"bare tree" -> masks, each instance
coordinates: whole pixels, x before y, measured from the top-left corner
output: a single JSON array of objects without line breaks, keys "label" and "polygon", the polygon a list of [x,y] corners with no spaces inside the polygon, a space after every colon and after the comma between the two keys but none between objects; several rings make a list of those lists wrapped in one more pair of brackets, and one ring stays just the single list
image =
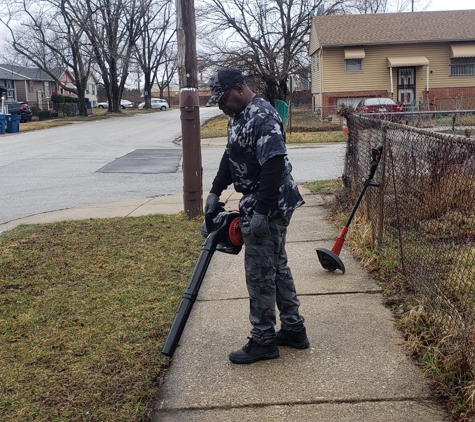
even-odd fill
[{"label": "bare tree", "polygon": [[[285,100],[289,92],[287,84],[290,74],[306,79],[309,73],[308,47],[313,16],[317,14],[372,13],[407,10],[412,0],[253,0],[201,0],[197,12],[202,50],[200,55],[206,59],[207,64],[216,67],[234,66],[242,70],[246,75],[246,79],[269,100],[280,99]],[[431,0],[414,0],[420,10]]]},{"label": "bare tree", "polygon": [[404,12],[420,10],[425,10],[432,0],[355,0],[353,1],[348,1],[345,7],[345,12],[353,14],[368,14],[379,13],[400,12]]},{"label": "bare tree", "polygon": [[[176,26],[174,18],[175,14],[173,3],[168,0],[154,0],[150,5],[143,17],[141,31],[136,44],[135,56],[136,60],[144,74],[144,90],[145,108],[150,108],[151,89],[155,81],[160,86],[161,97],[163,93],[163,83],[168,84],[176,71],[176,64],[173,68],[173,63],[176,63],[173,56],[174,45],[176,44]],[[161,74],[161,85],[158,79],[158,72],[163,71]]]},{"label": "bare tree", "polygon": [[322,0],[259,0],[251,2],[247,0],[202,0],[197,13],[203,38],[207,40],[203,49],[211,51],[207,56],[207,62],[223,66],[234,66],[243,70],[248,80],[262,85],[262,93],[268,100],[280,99],[285,100],[288,93],[287,81],[290,75],[308,74],[309,64],[307,55],[312,19],[319,7],[326,6],[325,13],[329,14],[343,11],[344,0],[335,0],[330,5]]},{"label": "bare tree", "polygon": [[[11,30],[15,50],[26,57],[32,62],[47,73],[62,86],[66,88],[58,79],[57,73],[53,71],[54,67],[68,68],[73,71],[75,78],[76,90],[67,88],[78,96],[81,113],[86,114],[84,98],[91,65],[93,61],[100,72],[109,103],[109,111],[119,112],[122,93],[128,76],[128,71],[133,51],[142,28],[143,20],[152,0],[7,0],[10,21],[6,23]],[[14,21],[19,21],[20,25],[12,26]]]},{"label": "bare tree", "polygon": [[[8,3],[9,9],[8,20],[3,22],[10,31],[13,49],[51,77],[57,83],[63,88],[77,95],[80,115],[87,115],[85,100],[85,93],[87,85],[87,81],[90,71],[90,56],[85,46],[86,39],[81,26],[76,24],[72,13],[65,3],[52,0],[22,0],[18,1],[14,0]],[[74,73],[76,89],[66,85],[60,78],[62,74],[67,68]]]},{"label": "bare tree", "polygon": [[[156,67],[152,81],[152,86],[155,82],[159,88],[160,96],[163,99],[165,88],[169,87],[175,77],[177,73],[178,66],[177,57],[176,42],[169,45],[167,49],[163,53],[161,65]],[[168,100],[170,103],[170,96],[168,93]]]},{"label": "bare tree", "polygon": [[142,20],[150,4],[150,0],[60,0],[68,4],[75,14],[75,21],[80,25],[88,39],[94,60],[100,72],[108,100],[108,112],[121,112],[120,101],[129,72],[129,67],[134,49],[141,32]]},{"label": "bare tree", "polygon": [[365,14],[384,13],[387,9],[388,4],[388,0],[357,0],[352,4],[348,5],[347,11],[354,9],[354,13]]}]

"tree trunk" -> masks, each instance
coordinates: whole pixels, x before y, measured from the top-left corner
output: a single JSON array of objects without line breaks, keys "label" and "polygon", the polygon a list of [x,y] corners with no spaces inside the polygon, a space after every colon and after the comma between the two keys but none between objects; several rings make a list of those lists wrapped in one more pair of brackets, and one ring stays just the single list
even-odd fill
[{"label": "tree trunk", "polygon": [[151,80],[151,73],[150,69],[145,69],[144,72],[144,98],[145,104],[144,108],[149,109],[151,106],[151,87],[152,89]]}]

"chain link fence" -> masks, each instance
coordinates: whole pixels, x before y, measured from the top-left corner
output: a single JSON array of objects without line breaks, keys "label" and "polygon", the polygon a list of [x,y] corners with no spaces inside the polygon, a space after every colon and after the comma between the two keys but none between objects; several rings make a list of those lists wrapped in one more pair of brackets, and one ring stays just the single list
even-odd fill
[{"label": "chain link fence", "polygon": [[[475,383],[475,138],[426,130],[375,118],[351,114],[347,115],[349,135],[341,199],[349,206],[355,202],[369,173],[372,148],[383,144],[383,155],[375,177],[380,187],[368,189],[358,212],[358,217],[367,224],[370,240],[374,253],[382,255],[393,261],[394,267],[403,280],[399,288],[417,304],[409,313],[415,333],[426,346],[431,347],[438,365],[447,373],[452,374],[459,384],[455,386],[465,404],[474,409]],[[456,112],[446,116],[449,120],[471,121],[473,113]]]}]

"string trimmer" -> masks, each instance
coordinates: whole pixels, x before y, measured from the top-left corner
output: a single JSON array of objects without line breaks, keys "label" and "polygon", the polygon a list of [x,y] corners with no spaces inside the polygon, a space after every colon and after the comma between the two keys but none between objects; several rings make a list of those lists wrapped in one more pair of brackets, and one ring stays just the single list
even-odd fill
[{"label": "string trimmer", "polygon": [[365,193],[366,189],[370,186],[378,187],[380,185],[372,180],[374,176],[382,154],[383,146],[379,146],[372,149],[372,156],[371,167],[369,175],[364,182],[363,188],[348,220],[346,224],[342,229],[331,250],[323,248],[317,248],[316,251],[320,262],[323,268],[332,272],[338,269],[345,273],[345,267],[339,256],[348,231],[348,228]]},{"label": "string trimmer", "polygon": [[239,222],[239,212],[235,211],[224,211],[224,203],[219,203],[219,207],[215,215],[207,215],[201,229],[201,233],[206,239],[202,246],[201,252],[178,309],[174,320],[162,350],[162,354],[172,357],[180,339],[194,303],[196,299],[203,280],[214,252],[217,250],[221,252],[232,254],[238,254],[242,248],[243,240]]}]

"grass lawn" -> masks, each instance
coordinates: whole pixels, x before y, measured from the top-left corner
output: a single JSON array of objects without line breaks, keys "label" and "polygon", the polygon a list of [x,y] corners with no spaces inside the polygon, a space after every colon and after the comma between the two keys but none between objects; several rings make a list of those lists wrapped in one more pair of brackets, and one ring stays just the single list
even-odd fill
[{"label": "grass lawn", "polygon": [[62,117],[40,121],[37,117],[33,117],[33,120],[29,122],[20,123],[20,132],[25,132],[67,125],[80,122],[85,122],[106,119],[113,117],[127,117],[136,114],[141,114],[159,112],[158,110],[128,109],[123,110],[121,113],[108,113],[106,109],[92,108],[92,114],[86,117],[87,116]]},{"label": "grass lawn", "polygon": [[340,179],[330,179],[326,180],[321,180],[307,183],[306,186],[308,188],[314,193],[325,195],[332,195],[336,193],[340,188],[342,183]]},{"label": "grass lawn", "polygon": [[[299,110],[294,112],[294,119],[298,124],[298,126],[293,126],[293,131],[287,130],[287,141],[289,144],[296,143],[323,143],[346,142],[348,137],[343,135],[341,130],[334,124],[326,122],[320,122],[315,118],[310,110]],[[228,117],[222,114],[207,121],[201,128],[201,138],[204,139],[208,138],[227,137],[227,125]]]},{"label": "grass lawn", "polygon": [[188,219],[182,214],[171,216],[156,215],[134,218],[100,219],[25,226],[0,235],[0,412],[2,421],[145,421],[148,417],[150,404],[168,360],[160,351],[200,251],[203,240],[198,219]]}]

